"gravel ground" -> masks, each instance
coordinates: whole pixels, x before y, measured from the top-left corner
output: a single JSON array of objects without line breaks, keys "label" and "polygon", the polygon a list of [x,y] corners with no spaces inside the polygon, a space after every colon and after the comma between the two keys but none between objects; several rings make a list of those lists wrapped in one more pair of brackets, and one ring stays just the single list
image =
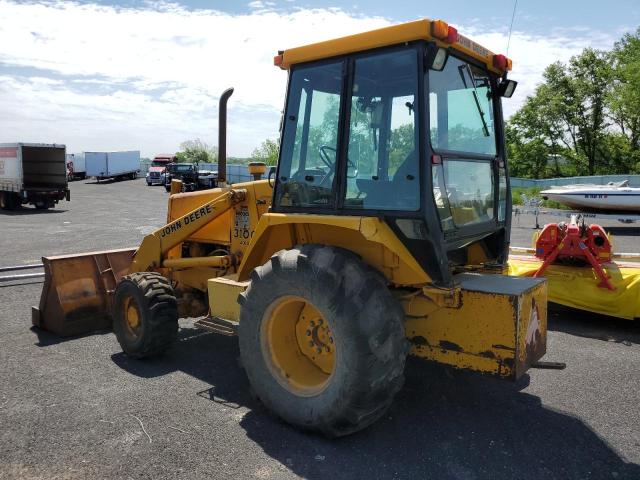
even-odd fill
[{"label": "gravel ground", "polygon": [[[567,310],[551,312],[547,360],[567,362],[566,370],[533,370],[516,384],[409,360],[406,384],[386,416],[366,431],[335,441],[297,431],[275,419],[252,398],[238,360],[237,339],[197,331],[189,321],[182,321],[178,342],[163,359],[140,362],[124,357],[112,333],[96,334],[65,340],[30,328],[30,307],[39,301],[41,282],[0,285],[0,325],[0,478],[315,478],[562,479],[640,479],[640,326],[636,324]],[[162,187],[147,187],[143,180],[96,184],[88,180],[71,184],[72,200],[46,213],[27,207],[12,215],[0,214],[0,266],[38,262],[39,256],[133,246],[150,230],[165,223],[166,195]],[[514,221],[513,245],[528,247],[535,221],[525,214]],[[615,231],[618,251],[640,251],[640,241],[633,227]]]}]

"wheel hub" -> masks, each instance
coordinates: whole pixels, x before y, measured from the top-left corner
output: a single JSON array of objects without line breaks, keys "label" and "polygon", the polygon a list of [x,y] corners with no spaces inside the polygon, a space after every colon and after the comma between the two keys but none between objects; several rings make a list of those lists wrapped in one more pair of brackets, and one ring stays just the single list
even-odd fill
[{"label": "wheel hub", "polygon": [[262,338],[263,352],[268,365],[280,383],[296,395],[305,396],[315,395],[325,388],[334,369],[336,349],[334,336],[327,321],[313,304],[298,296],[288,296],[278,299],[265,313]]},{"label": "wheel hub", "polygon": [[138,309],[135,303],[132,298],[127,298],[125,302],[124,308],[124,312],[127,325],[133,334],[136,334],[139,328],[140,324],[140,317]]}]

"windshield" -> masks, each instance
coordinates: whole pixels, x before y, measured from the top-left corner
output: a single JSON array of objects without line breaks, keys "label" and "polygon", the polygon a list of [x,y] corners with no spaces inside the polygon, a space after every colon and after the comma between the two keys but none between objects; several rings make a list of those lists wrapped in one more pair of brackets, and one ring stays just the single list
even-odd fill
[{"label": "windshield", "polygon": [[160,161],[154,160],[151,165],[155,167],[162,167],[166,166],[168,162],[166,161]]},{"label": "windshield", "polygon": [[339,181],[345,186],[341,200],[345,208],[410,211],[417,211],[420,207],[420,175],[417,120],[418,96],[418,56],[415,48],[359,56],[353,59],[351,91],[342,93],[345,65],[340,61],[296,68],[291,75],[288,103],[285,118],[276,200],[276,205],[312,208],[327,207],[335,203],[338,185],[334,179],[336,172],[336,162],[340,141],[341,100],[345,97],[349,114],[345,123],[347,152],[344,160],[346,164],[344,175]]},{"label": "windshield", "polygon": [[429,76],[430,139],[434,151],[454,151],[490,155],[496,155],[496,142],[493,109],[493,94],[489,74],[478,67],[450,55],[444,69],[440,72],[431,70]]},{"label": "windshield", "polygon": [[171,172],[175,172],[182,173],[191,171],[193,169],[192,165],[174,165],[169,167]]}]

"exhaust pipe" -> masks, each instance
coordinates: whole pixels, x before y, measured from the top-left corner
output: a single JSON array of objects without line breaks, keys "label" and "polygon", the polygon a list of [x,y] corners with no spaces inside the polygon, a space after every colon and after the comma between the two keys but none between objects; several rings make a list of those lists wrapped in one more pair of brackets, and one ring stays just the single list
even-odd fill
[{"label": "exhaust pipe", "polygon": [[227,104],[228,100],[234,91],[234,88],[229,88],[222,93],[219,102],[219,116],[218,149],[218,183],[226,183],[226,150],[227,128]]}]

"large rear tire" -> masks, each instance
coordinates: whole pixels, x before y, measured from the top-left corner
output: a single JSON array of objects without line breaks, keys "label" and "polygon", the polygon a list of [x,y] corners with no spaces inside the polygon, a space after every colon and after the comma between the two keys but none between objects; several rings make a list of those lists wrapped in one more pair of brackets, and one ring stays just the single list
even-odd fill
[{"label": "large rear tire", "polygon": [[145,358],[159,355],[169,348],[176,338],[178,327],[177,304],[175,294],[168,280],[160,274],[153,272],[138,272],[124,277],[117,286],[114,299],[113,316],[113,328],[117,338],[124,352],[135,358]]},{"label": "large rear tire", "polygon": [[253,389],[265,406],[289,423],[304,429],[318,431],[330,437],[342,436],[361,430],[376,421],[387,409],[404,382],[403,373],[408,347],[403,328],[403,310],[388,288],[383,276],[365,264],[351,252],[329,246],[306,245],[290,250],[282,250],[253,272],[251,285],[239,299],[241,306],[239,337],[241,359]]}]

